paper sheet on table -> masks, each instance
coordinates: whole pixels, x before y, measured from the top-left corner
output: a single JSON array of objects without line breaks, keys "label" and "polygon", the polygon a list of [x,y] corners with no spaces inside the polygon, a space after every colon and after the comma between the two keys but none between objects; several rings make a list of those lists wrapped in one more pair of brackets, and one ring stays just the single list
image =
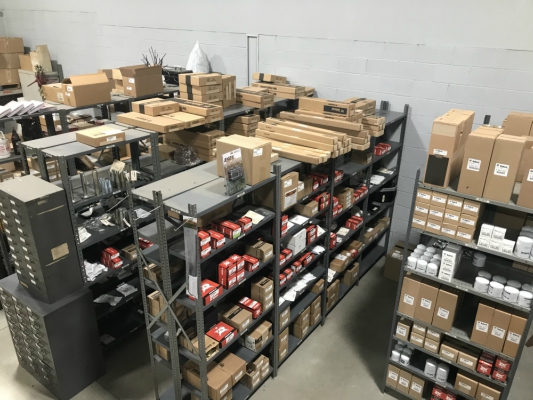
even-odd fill
[{"label": "paper sheet on table", "polygon": [[253,225],[259,224],[264,218],[265,217],[251,210],[244,215],[247,217],[251,219]]}]

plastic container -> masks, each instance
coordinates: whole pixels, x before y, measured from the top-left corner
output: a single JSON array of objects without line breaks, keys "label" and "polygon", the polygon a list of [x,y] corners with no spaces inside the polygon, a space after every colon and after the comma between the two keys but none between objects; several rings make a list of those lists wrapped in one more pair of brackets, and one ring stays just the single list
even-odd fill
[{"label": "plastic container", "polygon": [[481,293],[487,293],[489,287],[490,281],[484,277],[478,276],[475,280],[474,286],[474,290]]},{"label": "plastic container", "polygon": [[410,255],[410,257],[414,257],[414,258],[418,259],[422,256],[421,255],[414,252],[413,251]]},{"label": "plastic container", "polygon": [[514,252],[515,256],[519,257],[520,258],[525,259],[529,258],[531,253],[533,249],[533,239],[530,238],[525,236],[519,236],[517,240]]},{"label": "plastic container", "polygon": [[489,280],[490,281],[492,277],[492,276],[489,272],[485,271],[478,271],[478,274],[476,274],[480,277],[482,277]]},{"label": "plastic container", "polygon": [[508,280],[507,282],[507,286],[510,286],[520,290],[522,288],[522,284],[518,281],[514,280]]},{"label": "plastic container", "polygon": [[498,282],[494,281],[491,281],[489,285],[488,290],[488,294],[493,297],[498,299],[502,298],[503,293],[504,289],[504,285]]},{"label": "plastic container", "polygon": [[423,259],[419,259],[417,262],[416,272],[417,271],[422,273],[426,273],[428,263],[427,261]]},{"label": "plastic container", "polygon": [[417,266],[417,258],[410,256],[407,260],[407,268],[415,270]]},{"label": "plastic container", "polygon": [[491,280],[499,283],[506,286],[507,280],[505,277],[501,276],[493,276]]},{"label": "plastic container", "polygon": [[400,362],[401,353],[397,350],[395,349],[392,351],[391,360],[396,362]]},{"label": "plastic container", "polygon": [[418,244],[416,249],[423,251],[421,252],[423,253],[427,248],[426,246],[422,244]]},{"label": "plastic container", "polygon": [[483,268],[485,266],[486,258],[487,258],[486,254],[480,252],[476,252],[473,256],[473,265],[479,268]]},{"label": "plastic container", "polygon": [[516,303],[518,300],[519,293],[519,289],[516,288],[511,286],[505,286],[503,294],[503,299],[508,302],[512,303]]},{"label": "plastic container", "polygon": [[427,247],[426,250],[426,252],[430,252],[430,253],[434,254],[436,253],[436,249],[433,247]]},{"label": "plastic container", "polygon": [[436,277],[438,274],[438,272],[439,268],[437,264],[430,262],[427,266],[426,272],[428,275]]},{"label": "plastic container", "polygon": [[531,308],[531,304],[533,299],[533,293],[526,291],[523,290],[519,292],[518,303],[521,307]]},{"label": "plastic container", "polygon": [[448,377],[449,373],[449,367],[448,365],[443,363],[439,363],[437,368],[436,379],[437,381],[442,382],[447,382]]},{"label": "plastic container", "polygon": [[410,363],[410,356],[406,355],[407,354],[402,354],[400,357],[400,363],[403,365],[409,365]]},{"label": "plastic container", "polygon": [[424,372],[425,375],[432,378],[435,378],[436,376],[438,365],[437,361],[433,359],[430,358],[426,360]]}]

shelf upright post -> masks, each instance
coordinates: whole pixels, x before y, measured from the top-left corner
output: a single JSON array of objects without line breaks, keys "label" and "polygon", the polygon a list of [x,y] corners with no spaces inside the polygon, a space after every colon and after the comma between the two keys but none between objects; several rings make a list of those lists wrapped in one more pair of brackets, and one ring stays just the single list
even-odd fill
[{"label": "shelf upright post", "polygon": [[48,181],[49,183],[49,176],[46,163],[46,159],[41,149],[36,149],[37,161],[40,169],[41,177],[42,179]]},{"label": "shelf upright post", "polygon": [[[87,277],[84,266],[84,260],[82,250],[80,244],[80,240],[76,218],[76,214],[73,201],[72,195],[73,191],[67,165],[69,161],[63,157],[59,157],[57,161],[58,161],[61,178],[64,191],[67,198],[67,203],[71,219],[71,223],[73,228],[76,244],[76,250],[78,257],[80,265],[82,276],[86,286],[88,282]],[[44,170],[46,171],[46,166]]]},{"label": "shelf upright post", "polygon": [[24,173],[27,175],[29,174],[29,166],[27,160],[26,150],[25,146],[21,145],[20,144],[19,149],[21,157],[21,161],[23,168]]},{"label": "shelf upright post", "polygon": [[139,238],[136,217],[134,210],[133,197],[131,189],[131,183],[128,178],[126,182],[129,210],[129,219],[131,222],[132,229],[137,256],[137,262],[143,306],[148,342],[150,358],[156,400],[160,398],[156,366],[154,356],[154,345],[151,338],[150,321],[150,314],[147,302],[147,294],[143,269],[145,261],[139,245]]},{"label": "shelf upright post", "polygon": [[[404,116],[401,125],[400,138],[400,142],[401,148],[398,152],[398,155],[396,169],[398,171],[400,170],[403,153],[403,147],[406,129],[409,106],[408,104],[404,104]],[[386,252],[388,252],[389,243],[390,239],[391,231],[390,227],[387,231],[385,238],[385,243],[384,247]],[[390,212],[390,216],[391,226],[392,222],[394,213],[394,209],[395,201],[391,208]],[[387,138],[390,139],[390,136]]]},{"label": "shelf upright post", "polygon": [[280,332],[279,325],[279,309],[280,287],[279,277],[280,275],[280,268],[281,234],[281,165],[274,165],[274,173],[276,177],[274,188],[274,207],[275,215],[273,223],[274,241],[273,245],[274,249],[273,274],[274,288],[274,299],[273,322],[272,320],[274,334],[273,347],[273,376],[276,378],[279,364],[278,358],[279,354],[279,340],[278,340]]},{"label": "shelf upright post", "polygon": [[6,246],[5,237],[4,239],[5,233],[1,233],[0,238],[0,249],[3,261],[4,266],[7,274],[9,275],[13,274],[13,271],[11,267],[11,262],[9,254]]},{"label": "shelf upright post", "polygon": [[69,130],[67,118],[68,110],[60,109],[62,110],[58,110],[62,131],[62,133],[66,133],[70,131]]},{"label": "shelf upright post", "polygon": [[49,113],[44,115],[46,126],[49,136],[55,135],[56,133],[55,125],[53,120],[53,116],[52,113]]},{"label": "shelf upright post", "polygon": [[[391,328],[389,338],[387,353],[387,363],[392,350],[392,344],[395,330],[396,312],[398,308],[402,286],[402,279],[404,272],[408,254],[408,245],[410,237],[411,229],[411,222],[413,217],[419,178],[420,176],[420,168],[416,174],[410,211],[409,221],[407,229],[406,237],[405,241],[406,245],[404,246],[401,266],[398,285],[397,292],[395,299],[395,303],[392,316]],[[382,383],[382,392],[385,393],[387,374],[387,368],[385,368],[385,372],[383,376]]]},{"label": "shelf upright post", "polygon": [[324,244],[325,251],[323,255],[323,260],[325,269],[324,282],[324,288],[321,297],[321,306],[322,314],[321,325],[323,326],[325,323],[327,312],[326,308],[327,304],[327,289],[329,285],[328,278],[328,274],[330,259],[330,238],[332,221],[333,199],[334,189],[335,169],[336,159],[332,157],[329,162],[328,181],[328,190],[330,195],[328,208],[325,213],[326,218],[325,221],[326,222]]},{"label": "shelf upright post", "polygon": [[[165,208],[161,192],[157,191],[153,191],[153,196],[155,208],[156,223],[160,257],[163,286],[163,295],[168,303],[173,297],[168,246],[165,224]],[[176,333],[176,325],[173,314],[172,303],[166,311],[168,326],[168,330],[172,371],[175,399],[181,400],[181,394],[182,390],[181,385],[181,373],[179,363],[178,341]]]},{"label": "shelf upright post", "polygon": [[154,177],[154,180],[160,180],[161,178],[161,170],[159,157],[158,144],[158,136],[159,136],[157,132],[151,132],[150,135],[150,141],[152,152],[152,161]]}]

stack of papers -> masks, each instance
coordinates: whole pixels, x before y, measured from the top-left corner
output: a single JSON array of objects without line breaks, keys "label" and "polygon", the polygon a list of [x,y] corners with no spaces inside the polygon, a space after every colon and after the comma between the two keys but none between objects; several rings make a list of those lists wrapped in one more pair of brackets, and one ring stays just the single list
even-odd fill
[{"label": "stack of papers", "polygon": [[30,101],[12,101],[8,103],[4,106],[0,106],[0,118],[4,118],[20,116],[25,115],[30,115],[38,112],[53,111],[58,108],[55,107],[40,101],[32,100]]},{"label": "stack of papers", "polygon": [[292,302],[295,300],[299,293],[306,289],[310,282],[319,278],[311,273],[306,273],[305,275],[301,276],[294,282],[289,286],[287,290],[282,297],[284,300]]}]

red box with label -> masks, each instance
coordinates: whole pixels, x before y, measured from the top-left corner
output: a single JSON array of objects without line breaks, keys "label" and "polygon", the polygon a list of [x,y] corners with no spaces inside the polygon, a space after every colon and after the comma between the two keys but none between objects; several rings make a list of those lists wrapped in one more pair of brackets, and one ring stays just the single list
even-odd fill
[{"label": "red box with label", "polygon": [[219,342],[220,348],[225,346],[234,339],[237,334],[237,330],[231,326],[228,325],[223,322],[219,322],[213,326],[210,330],[206,332],[206,335]]},{"label": "red box with label", "polygon": [[284,227],[288,225],[288,221],[289,219],[288,215],[285,214],[281,216],[281,227]]},{"label": "red box with label", "polygon": [[108,247],[104,249],[102,253],[102,258],[106,259],[107,260],[114,260],[119,259],[120,261],[120,255],[119,251],[111,247]]},{"label": "red box with label", "polygon": [[453,393],[447,392],[445,392],[445,395],[444,400],[456,400],[457,396]]},{"label": "red box with label", "polygon": [[498,357],[497,356],[494,367],[505,372],[507,372],[509,371],[511,367],[511,363],[508,361]]},{"label": "red box with label", "polygon": [[309,252],[307,252],[298,259],[298,260],[304,268],[305,267],[312,261],[314,257],[313,253]]},{"label": "red box with label", "polygon": [[256,270],[259,266],[259,260],[256,258],[246,254],[242,256],[242,258],[244,262],[244,269],[249,272],[252,272]]},{"label": "red box with label", "polygon": [[285,254],[280,254],[279,257],[279,263],[280,267],[284,265],[285,264],[287,260],[285,256],[283,255]]},{"label": "red box with label", "polygon": [[211,252],[211,247],[209,244],[206,248],[201,250],[200,253],[201,258],[204,258],[208,256]]},{"label": "red box with label", "polygon": [[[280,273],[279,278],[280,286],[283,286],[286,282],[286,275],[282,273]],[[274,279],[272,274],[270,274],[269,277],[272,281]]]},{"label": "red box with label", "polygon": [[219,226],[221,229],[221,233],[226,237],[232,239],[239,237],[242,233],[242,231],[241,227],[237,224],[230,221],[223,221]]},{"label": "red box with label", "polygon": [[343,205],[340,204],[336,206],[333,209],[332,214],[333,212],[333,217],[335,217],[340,214],[343,210]]},{"label": "red box with label", "polygon": [[207,231],[210,237],[210,242],[212,250],[215,250],[220,248],[224,246],[225,242],[225,236],[222,234],[214,230],[209,230]]},{"label": "red box with label", "polygon": [[312,190],[315,191],[319,188],[320,184],[319,180],[315,179],[313,179],[313,181]]},{"label": "red box with label", "polygon": [[226,289],[230,289],[238,284],[239,282],[237,278],[237,273],[234,274],[228,277],[227,281],[226,279],[226,283],[225,287],[224,285],[222,286]]},{"label": "red box with label", "polygon": [[260,302],[251,299],[247,297],[243,297],[238,303],[239,307],[243,308],[251,312],[252,314],[253,319],[256,319],[262,312],[262,306]]},{"label": "red box with label", "polygon": [[492,373],[492,378],[503,383],[505,383],[507,379],[507,373],[504,371],[497,368],[494,368],[493,372]]},{"label": "red box with label", "polygon": [[291,266],[292,269],[295,274],[300,272],[302,269],[303,268],[300,262],[299,261],[295,261]]},{"label": "red box with label", "polygon": [[[209,304],[222,294],[222,286],[218,283],[216,283],[210,280],[204,279],[201,283],[201,297],[202,295],[204,306]],[[192,300],[197,300],[193,296],[189,295],[187,296]]]},{"label": "red box with label", "polygon": [[376,145],[374,149],[374,153],[376,156],[380,156],[385,154],[386,152],[386,150],[378,145]]},{"label": "red box with label", "polygon": [[336,183],[342,180],[344,173],[342,170],[335,170],[334,175],[334,182]]},{"label": "red box with label", "polygon": [[287,260],[290,260],[292,257],[292,250],[288,249],[281,249],[281,254],[283,254]]},{"label": "red box with label", "polygon": [[237,271],[243,270],[245,262],[242,256],[235,254],[231,256],[227,258],[227,260],[235,264],[237,269]]},{"label": "red box with label", "polygon": [[436,384],[433,388],[432,392],[432,396],[434,396],[439,399],[444,400],[445,400],[446,392],[447,391],[443,388],[437,385]]},{"label": "red box with label", "polygon": [[329,180],[329,178],[327,174],[316,172],[313,172],[309,173],[309,177],[310,176],[317,180],[319,182],[319,186],[325,185]]},{"label": "red box with label", "polygon": [[219,263],[218,268],[218,281],[223,287],[227,288],[228,284],[228,281],[229,277],[235,275],[237,272],[237,268],[235,263],[227,259]]},{"label": "red box with label", "polygon": [[241,227],[241,232],[244,233],[245,233],[251,230],[253,225],[251,219],[245,216],[242,217],[237,220],[237,224]]},{"label": "red box with label", "polygon": [[207,248],[205,247],[210,246],[210,242],[211,238],[208,232],[201,230],[198,232],[199,245],[201,250]]},{"label": "red box with label", "polygon": [[337,242],[337,235],[335,233],[331,232],[330,234],[330,238],[329,243],[330,250],[334,248],[336,246]]},{"label": "red box with label", "polygon": [[148,240],[143,238],[139,238],[139,247],[144,250],[154,245],[154,243]]},{"label": "red box with label", "polygon": [[294,273],[292,269],[291,268],[287,268],[282,271],[282,273],[286,276],[286,280],[288,281],[293,278]]},{"label": "red box with label", "polygon": [[476,371],[487,376],[490,376],[492,367],[491,365],[486,363],[479,359]]},{"label": "red box with label", "polygon": [[339,203],[339,201],[337,197],[334,196],[332,197],[333,201],[333,207],[336,207]]},{"label": "red box with label", "polygon": [[317,237],[317,229],[315,225],[310,225],[306,228],[306,232],[307,244],[308,245],[314,241]]}]

